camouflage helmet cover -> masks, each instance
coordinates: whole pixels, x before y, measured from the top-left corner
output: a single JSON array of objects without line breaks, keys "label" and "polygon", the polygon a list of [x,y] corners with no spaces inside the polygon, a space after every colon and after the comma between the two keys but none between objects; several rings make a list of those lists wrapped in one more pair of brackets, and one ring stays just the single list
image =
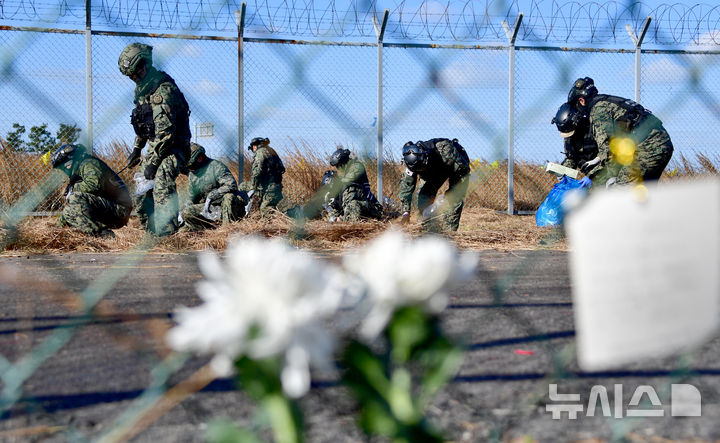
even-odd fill
[{"label": "camouflage helmet cover", "polygon": [[136,42],[130,44],[123,49],[118,60],[118,65],[121,73],[127,76],[131,76],[142,66],[152,66],[152,46],[145,44]]},{"label": "camouflage helmet cover", "polygon": [[206,151],[204,147],[196,143],[192,142],[190,144],[191,153],[187,166],[190,168],[194,167],[197,160],[200,155],[206,155]]}]

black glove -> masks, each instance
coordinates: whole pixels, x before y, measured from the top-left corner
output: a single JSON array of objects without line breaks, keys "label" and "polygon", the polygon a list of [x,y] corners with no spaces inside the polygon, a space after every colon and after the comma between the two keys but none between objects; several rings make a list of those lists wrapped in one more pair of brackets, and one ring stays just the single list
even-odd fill
[{"label": "black glove", "polygon": [[156,174],[157,170],[157,166],[152,164],[148,164],[145,168],[144,171],[144,175],[147,180],[153,180]]},{"label": "black glove", "polygon": [[596,157],[591,160],[588,161],[581,164],[580,169],[584,174],[586,174],[591,170],[598,164],[600,163],[600,157]]},{"label": "black glove", "polygon": [[127,160],[127,168],[132,168],[136,166],[136,165],[140,163],[141,155],[141,149],[137,148],[136,148],[128,155]]}]

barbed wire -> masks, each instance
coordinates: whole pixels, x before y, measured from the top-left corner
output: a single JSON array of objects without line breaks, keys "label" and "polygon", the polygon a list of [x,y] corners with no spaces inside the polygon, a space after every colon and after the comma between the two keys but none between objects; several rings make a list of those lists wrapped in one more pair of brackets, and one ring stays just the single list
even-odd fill
[{"label": "barbed wire", "polygon": [[[439,2],[427,0],[417,3],[406,0],[395,0],[391,6],[376,0],[286,0],[279,2],[264,0],[248,0],[245,31],[250,35],[286,35],[322,38],[348,38],[375,39],[373,19],[380,19],[385,8],[391,10],[385,40],[411,41],[506,41],[502,20],[513,23],[520,12],[524,15],[518,39],[527,42],[568,43],[627,43],[626,24],[638,33],[646,17],[653,18],[645,40],[645,44],[674,45],[683,44],[720,45],[720,6],[704,4],[662,4],[651,8],[640,2],[605,1],[601,2],[518,0],[507,2],[500,0],[471,0]],[[98,0],[91,3],[93,26],[97,28],[211,32],[237,32],[235,13],[241,6],[241,0],[210,2],[203,0]],[[85,26],[85,2],[81,0],[2,0],[0,4],[0,20],[74,26]]]}]

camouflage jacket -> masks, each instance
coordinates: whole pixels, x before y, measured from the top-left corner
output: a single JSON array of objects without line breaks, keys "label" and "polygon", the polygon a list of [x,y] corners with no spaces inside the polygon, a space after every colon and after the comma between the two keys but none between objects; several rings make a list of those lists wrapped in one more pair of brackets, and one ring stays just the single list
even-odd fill
[{"label": "camouflage jacket", "polygon": [[589,104],[590,129],[598,149],[597,156],[601,162],[587,174],[593,176],[611,159],[610,142],[613,137],[629,136],[638,144],[645,140],[652,129],[662,128],[662,122],[649,111],[645,110],[643,107],[631,100],[604,94],[597,94]]},{"label": "camouflage jacket", "polygon": [[130,208],[132,207],[132,202],[129,191],[123,181],[108,165],[98,158],[93,156],[86,156],[79,164],[70,176],[70,183],[69,188],[70,192],[82,192],[92,194],[101,197],[120,205]]},{"label": "camouflage jacket", "polygon": [[174,153],[180,155],[186,162],[189,157],[191,134],[189,124],[189,110],[186,100],[172,78],[167,74],[151,66],[142,81],[135,86],[134,102],[137,111],[144,105],[149,105],[151,109],[151,126],[154,126],[153,134],[136,135],[134,148],[143,148],[147,142],[149,146],[147,154],[150,158],[150,162],[157,167],[165,157]]},{"label": "camouflage jacket", "polygon": [[444,138],[437,138],[426,141],[417,143],[423,145],[429,149],[428,164],[424,171],[416,173],[406,169],[405,174],[401,180],[399,188],[398,195],[402,205],[402,211],[406,212],[410,211],[413,194],[417,183],[418,177],[426,182],[437,182],[441,183],[452,177],[460,178],[470,173],[470,163],[466,152],[460,145]]},{"label": "camouflage jacket", "polygon": [[282,185],[282,176],[285,171],[284,166],[280,158],[274,149],[268,146],[262,146],[256,149],[252,165],[250,185],[252,190],[263,192],[272,184]]},{"label": "camouflage jacket", "polygon": [[228,193],[235,194],[238,190],[236,180],[228,168],[220,161],[213,159],[209,159],[207,163],[195,171],[190,171],[188,175],[188,195],[189,203],[194,204],[198,204],[203,203],[210,194],[211,200],[216,201],[224,195]]}]

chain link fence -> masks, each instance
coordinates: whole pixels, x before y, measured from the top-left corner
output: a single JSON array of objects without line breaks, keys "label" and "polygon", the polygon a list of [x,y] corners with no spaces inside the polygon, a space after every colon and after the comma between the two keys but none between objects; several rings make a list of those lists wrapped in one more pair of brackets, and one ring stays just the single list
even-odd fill
[{"label": "chain link fence", "polygon": [[[366,43],[303,41],[245,37],[241,59],[236,37],[140,34],[105,31],[94,33],[89,52],[82,31],[32,30],[17,28],[0,32],[4,46],[2,93],[12,105],[0,120],[7,185],[2,188],[3,203],[10,205],[48,172],[36,155],[62,142],[57,133],[62,125],[78,127],[80,140],[93,145],[95,151],[119,170],[134,138],[129,119],[134,84],[117,71],[117,58],[123,47],[134,40],[154,45],[154,64],[174,77],[190,102],[193,137],[213,155],[235,165],[239,154],[254,136],[269,137],[282,156],[313,155],[318,171],[328,166],[321,163],[338,145],[346,146],[364,159],[375,183],[379,150],[385,164],[382,193],[394,200],[401,175],[400,149],[405,142],[440,137],[457,138],[466,148],[473,162],[474,178],[467,204],[502,210],[534,211],[554,181],[543,169],[546,161],[562,162],[562,141],[550,121],[575,78],[592,75],[601,92],[634,98],[635,54],[627,50],[519,46],[513,74],[508,76],[508,47],[384,43],[381,86],[378,82],[377,44]],[[708,173],[717,165],[718,150],[714,145],[715,133],[717,82],[716,54],[675,51],[646,51],[641,58],[642,103],[661,117],[675,142],[676,153],[667,176]],[[513,169],[508,168],[510,123],[508,113],[510,99],[514,110],[512,122]],[[307,190],[289,188],[289,204],[300,204]],[[56,194],[36,210],[53,210],[59,206]],[[377,116],[378,93],[383,95],[383,115]],[[42,142],[31,128],[46,130],[46,141]],[[86,56],[92,57],[90,77],[86,65]],[[513,182],[513,194],[508,195],[508,183]],[[507,94],[512,81],[514,94]]]}]

